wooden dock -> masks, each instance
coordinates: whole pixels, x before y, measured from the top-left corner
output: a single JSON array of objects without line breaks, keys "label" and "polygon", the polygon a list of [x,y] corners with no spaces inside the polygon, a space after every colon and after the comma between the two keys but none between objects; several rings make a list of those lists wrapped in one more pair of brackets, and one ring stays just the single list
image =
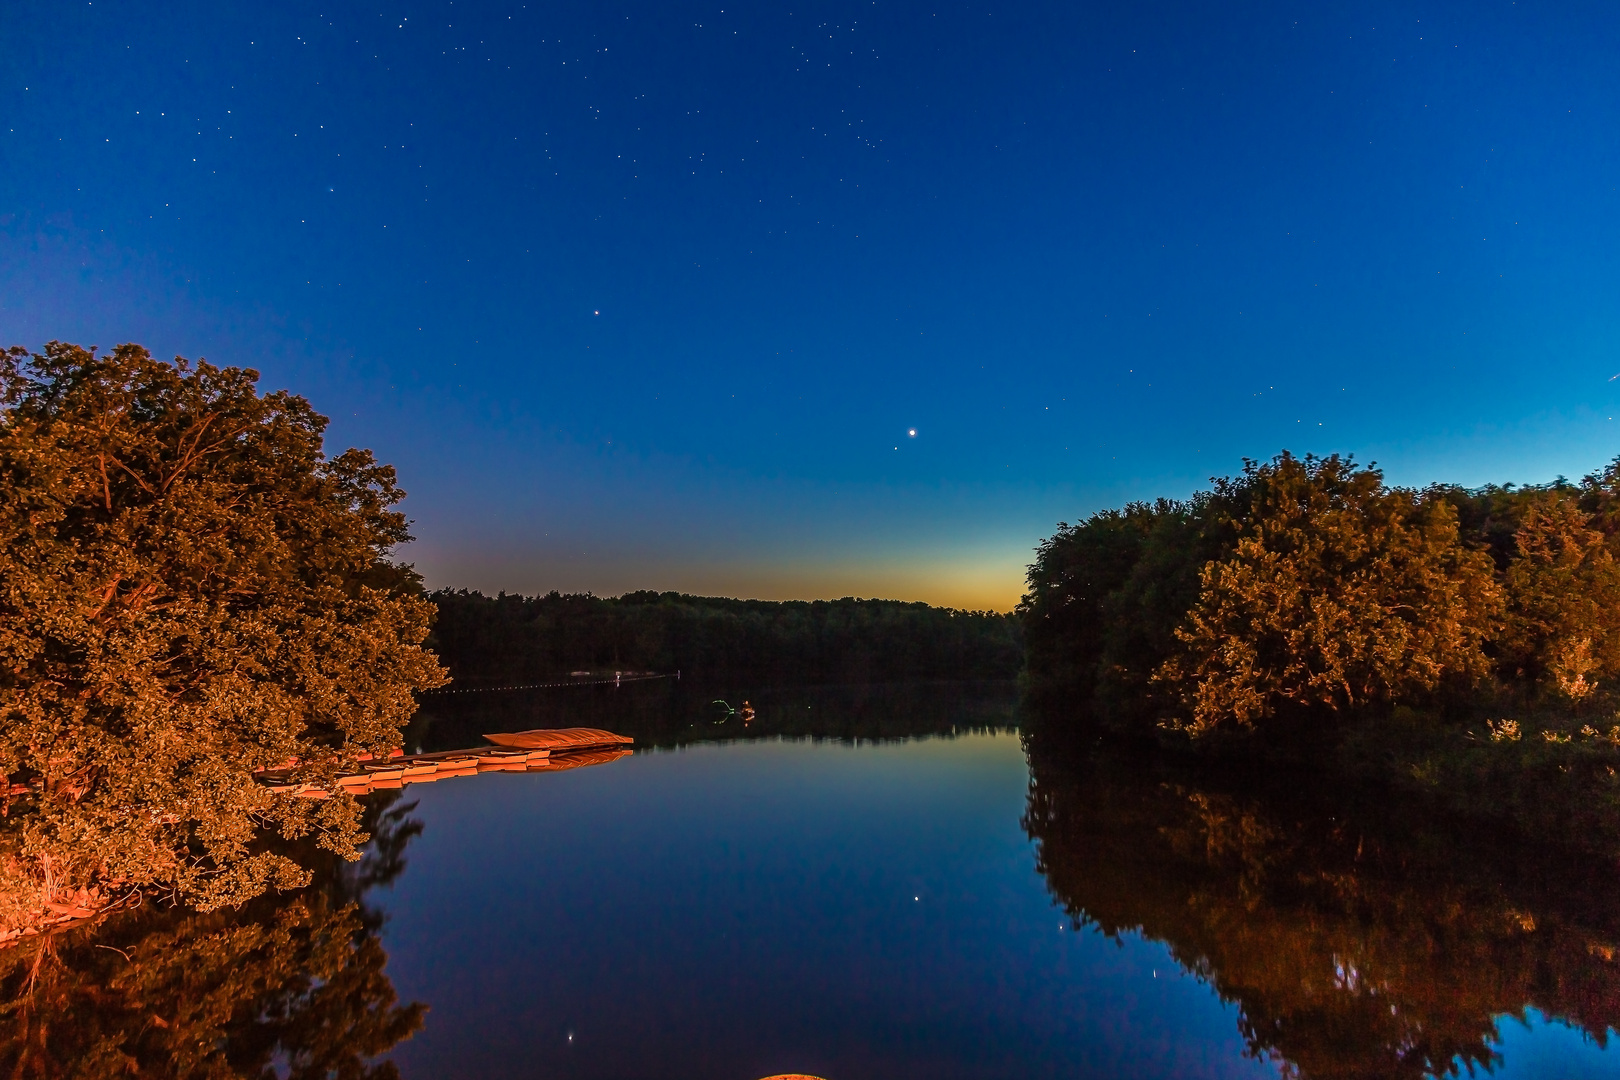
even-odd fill
[{"label": "wooden dock", "polygon": [[[492,772],[552,772],[607,763],[631,753],[632,738],[596,729],[546,729],[486,736],[495,746],[410,755],[397,752],[387,760],[364,761],[359,771],[338,778],[337,790],[357,796],[414,784]],[[260,772],[259,779],[275,792],[316,799],[330,798],[333,792],[318,784],[293,782],[290,768]]]}]

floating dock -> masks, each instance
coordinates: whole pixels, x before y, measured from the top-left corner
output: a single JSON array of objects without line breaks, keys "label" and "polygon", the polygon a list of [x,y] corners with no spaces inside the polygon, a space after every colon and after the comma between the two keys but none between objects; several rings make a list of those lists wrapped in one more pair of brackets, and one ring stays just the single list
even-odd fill
[{"label": "floating dock", "polygon": [[[632,738],[598,729],[568,728],[484,735],[494,746],[411,755],[398,751],[388,759],[365,761],[359,771],[339,777],[336,790],[357,796],[408,785],[489,772],[553,772],[611,762],[631,753]],[[308,798],[330,798],[334,792],[321,785],[291,781],[292,768],[265,771],[258,776],[272,791]]]}]

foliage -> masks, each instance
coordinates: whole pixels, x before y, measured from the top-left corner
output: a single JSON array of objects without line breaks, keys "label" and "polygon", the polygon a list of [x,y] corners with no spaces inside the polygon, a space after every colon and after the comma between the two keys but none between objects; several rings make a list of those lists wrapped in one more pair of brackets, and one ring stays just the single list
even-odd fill
[{"label": "foliage", "polygon": [[329,781],[363,753],[382,754],[398,746],[417,690],[441,684],[444,674],[422,646],[433,608],[413,593],[415,574],[386,562],[391,547],[408,539],[393,470],[358,449],[328,459],[321,450],[325,419],[287,391],[259,395],[252,370],[156,361],[138,345],[122,345],[106,356],[54,341],[36,356],[14,348],[0,362],[0,763],[11,791],[0,826],[0,925],[36,918],[60,888],[107,890],[160,886],[206,909],[304,881],[307,871],[258,843],[267,828],[287,837],[314,835],[325,848],[352,858],[363,836],[350,798],[314,801],[273,794],[253,780],[253,770],[296,761],[301,778]]},{"label": "foliage", "polygon": [[1297,459],[1285,453],[1267,463],[1248,462],[1241,477],[1221,479],[1189,501],[1134,505],[1060,528],[1038,551],[1019,613],[1025,624],[1031,682],[1088,704],[1080,711],[1117,730],[1145,734],[1172,728],[1198,737],[1222,729],[1341,726],[1346,719],[1406,705],[1453,712],[1509,696],[1528,707],[1555,701],[1596,706],[1620,676],[1620,461],[1574,486],[1391,489],[1378,471],[1339,457]]},{"label": "foliage", "polygon": [[1041,545],[1030,580],[1031,590],[1020,609],[1026,624],[1027,666],[1045,677],[1073,685],[1083,693],[1098,693],[1122,683],[1139,693],[1146,689],[1142,658],[1166,654],[1169,643],[1161,632],[1167,622],[1173,627],[1176,615],[1144,618],[1140,616],[1168,606],[1172,613],[1183,612],[1196,594],[1196,578],[1189,595],[1189,570],[1197,571],[1182,554],[1185,547],[1199,547],[1209,516],[1204,505],[1160,500],[1155,504],[1132,503],[1121,510],[1102,510],[1077,527],[1061,523],[1056,534]]},{"label": "foliage", "polygon": [[1550,683],[1571,700],[1579,701],[1593,694],[1598,680],[1620,673],[1620,568],[1601,530],[1591,527],[1591,518],[1573,499],[1550,494],[1529,504],[1515,533],[1516,556],[1505,571],[1509,608],[1507,622],[1500,643],[1502,668],[1520,679]]},{"label": "foliage", "polygon": [[1435,691],[1446,678],[1469,683],[1486,674],[1489,666],[1483,648],[1501,604],[1489,557],[1462,544],[1452,506],[1440,497],[1384,487],[1380,473],[1337,457],[1299,460],[1285,454],[1271,463],[1247,465],[1248,514],[1236,524],[1237,541],[1226,557],[1203,566],[1200,595],[1175,635],[1183,647],[1155,675],[1181,692],[1190,715],[1180,724],[1197,735],[1228,721],[1247,727],[1283,708],[1319,706],[1337,710],[1409,700]]},{"label": "foliage", "polygon": [[1611,862],[1620,857],[1620,727],[1610,721],[1604,732],[1565,711],[1542,713],[1537,720],[1504,718],[1442,726],[1416,710],[1397,708],[1390,716],[1367,720],[1347,733],[1333,755],[1334,766],[1345,778],[1368,782],[1376,790],[1396,790],[1436,811],[1531,838],[1552,838],[1570,850]]},{"label": "foliage", "polygon": [[1012,616],[932,607],[921,603],[850,599],[809,602],[781,602],[698,597],[675,593],[635,592],[614,599],[553,593],[533,597],[446,590],[428,594],[438,610],[431,643],[462,687],[509,684],[558,676],[581,669],[681,671],[704,679],[733,675],[780,682],[857,682],[939,678],[962,679],[1012,678],[1021,666],[1020,626]]}]

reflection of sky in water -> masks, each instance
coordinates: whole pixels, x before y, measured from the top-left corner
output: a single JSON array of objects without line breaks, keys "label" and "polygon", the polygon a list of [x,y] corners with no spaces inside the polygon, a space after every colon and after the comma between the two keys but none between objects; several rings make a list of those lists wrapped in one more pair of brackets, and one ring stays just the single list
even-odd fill
[{"label": "reflection of sky in water", "polygon": [[[1235,1010],[1177,967],[1161,945],[1074,931],[1050,899],[1022,827],[1028,773],[1016,736],[979,736],[872,746],[809,742],[732,744],[634,756],[605,767],[554,775],[496,776],[411,790],[427,829],[408,851],[410,867],[387,897],[389,969],[402,998],[431,1004],[426,1029],[393,1053],[405,1076],[754,1077],[802,1070],[830,1077],[1256,1076],[1276,1069],[1245,1058]],[[1527,1030],[1511,1019],[1502,1024],[1508,1076],[1585,1075],[1609,1063],[1556,1023]]]},{"label": "reflection of sky in water", "polygon": [[1605,1051],[1578,1029],[1557,1021],[1550,1021],[1538,1011],[1531,1009],[1524,1023],[1512,1017],[1502,1017],[1498,1023],[1500,1038],[1497,1048],[1505,1062],[1491,1075],[1498,1080],[1596,1080],[1620,1077],[1620,1055]]}]

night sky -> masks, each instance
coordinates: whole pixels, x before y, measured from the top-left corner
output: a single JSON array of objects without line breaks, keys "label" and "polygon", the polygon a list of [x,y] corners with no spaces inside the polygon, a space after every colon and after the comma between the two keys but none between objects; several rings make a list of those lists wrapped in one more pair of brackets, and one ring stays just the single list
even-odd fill
[{"label": "night sky", "polygon": [[253,366],[332,417],[328,449],[365,445],[399,468],[418,542],[405,551],[433,584],[522,591],[664,589],[777,598],[876,595],[1006,610],[1016,601],[1033,547],[1055,524],[1128,499],[1178,495],[1276,452],[1352,452],[1400,483],[1544,481],[1591,470],[1620,448],[1620,6],[1602,3],[1235,4],[563,3],[13,3],[0,4],[0,340],[37,347],[50,338]]}]

